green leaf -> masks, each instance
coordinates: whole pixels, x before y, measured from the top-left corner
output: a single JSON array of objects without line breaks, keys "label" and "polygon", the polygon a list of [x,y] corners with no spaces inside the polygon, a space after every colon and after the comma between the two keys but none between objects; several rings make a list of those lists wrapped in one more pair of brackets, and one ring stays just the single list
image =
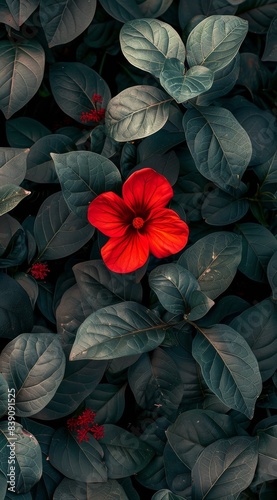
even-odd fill
[{"label": "green leaf", "polygon": [[65,368],[65,357],[60,342],[59,338],[56,334],[46,333],[43,335],[32,333],[22,333],[6,345],[2,351],[0,356],[2,372],[10,387],[14,387],[16,394],[16,400],[15,413],[19,416],[29,416],[33,415],[42,409],[53,397],[63,377]]},{"label": "green leaf", "polygon": [[20,201],[30,194],[31,192],[13,184],[6,184],[0,188],[0,216],[10,211],[20,203]]},{"label": "green leaf", "polygon": [[193,98],[210,89],[213,83],[214,76],[212,71],[208,68],[201,66],[195,66],[186,71],[185,72],[184,63],[177,59],[171,58],[165,60],[165,61],[160,74],[160,82],[164,89],[175,99],[178,104]]},{"label": "green leaf", "polygon": [[165,334],[165,325],[157,316],[144,306],[131,301],[121,303],[101,309],[93,313],[82,323],[77,332],[76,339],[73,346],[70,357],[71,361],[75,359],[111,359],[131,355],[138,354],[149,351],[160,345],[164,338]]},{"label": "green leaf", "polygon": [[277,14],[271,21],[266,37],[266,42],[264,52],[262,57],[262,61],[272,61],[276,62],[277,60],[277,51],[276,36],[276,32]]},{"label": "green leaf", "polygon": [[277,250],[277,241],[273,234],[267,229],[259,224],[249,222],[247,223],[236,224],[237,231],[242,237],[242,257],[238,269],[250,279],[260,282],[266,282],[266,275],[268,263],[273,255]]},{"label": "green leaf", "polygon": [[77,37],[89,26],[93,19],[96,8],[96,0],[88,2],[85,0],[70,1],[64,0],[57,2],[54,0],[44,0],[40,5],[40,16],[41,22],[49,47],[68,43]]},{"label": "green leaf", "polygon": [[88,483],[70,479],[65,477],[60,483],[56,489],[52,500],[65,500],[65,498],[73,500],[86,500],[90,498],[92,499],[103,500],[111,499],[116,500],[128,500],[123,488],[116,480],[107,479],[106,483]]},{"label": "green leaf", "polygon": [[218,15],[214,15],[207,18],[202,21],[193,29],[189,35],[186,46],[187,50],[187,60],[190,67],[197,65],[202,65],[213,71],[217,71],[228,65],[236,55],[247,33],[248,28],[248,24],[245,20],[241,19],[236,16]]},{"label": "green leaf", "polygon": [[19,30],[19,28],[31,15],[37,7],[39,3],[39,0],[22,0],[19,2],[15,2],[12,0],[8,0],[4,3],[6,3],[9,9],[13,19],[17,26],[16,29]]},{"label": "green leaf", "polygon": [[271,286],[272,294],[273,299],[277,300],[277,250],[276,250],[270,259],[267,268],[267,276],[270,286]]},{"label": "green leaf", "polygon": [[70,210],[81,218],[87,220],[87,212],[89,203],[98,195],[105,191],[118,191],[121,185],[121,177],[118,169],[113,162],[97,153],[86,151],[72,151],[64,154],[51,154],[58,176],[61,186],[64,198]]},{"label": "green leaf", "polygon": [[130,476],[137,473],[146,467],[154,455],[154,450],[146,443],[145,443],[136,436],[127,431],[126,430],[112,424],[104,424],[104,437],[99,440],[104,452],[104,459],[108,472],[108,478],[112,479],[116,479]]},{"label": "green leaf", "polygon": [[125,406],[125,397],[126,383],[122,386],[104,383],[100,383],[96,388],[86,399],[86,408],[90,408],[96,413],[95,422],[100,424],[109,423],[116,423],[121,417],[123,413]]},{"label": "green leaf", "polygon": [[229,93],[233,88],[237,81],[239,75],[240,69],[240,56],[238,53],[233,60],[226,66],[215,72],[212,87],[207,91],[197,97],[196,102],[197,106],[207,106],[213,102],[216,99]]},{"label": "green leaf", "polygon": [[110,91],[105,81],[101,78],[99,74],[84,64],[77,62],[72,62],[60,63],[51,64],[49,77],[52,93],[58,105],[62,110],[65,113],[78,122],[82,123],[80,118],[82,112],[90,112],[92,108],[92,97],[94,93],[100,94],[102,97],[101,107],[106,108],[108,102],[111,96]]},{"label": "green leaf", "polygon": [[261,34],[267,31],[271,21],[276,14],[276,0],[253,0],[245,0],[239,8],[238,7],[237,15],[244,19],[248,21],[249,25],[249,31],[257,34]]},{"label": "green leaf", "polygon": [[242,433],[239,429],[235,422],[230,416],[212,411],[199,409],[190,410],[180,414],[174,423],[167,428],[166,435],[170,445],[181,461],[191,470],[194,466],[199,456],[206,447],[220,439],[235,436]]},{"label": "green leaf", "polygon": [[106,482],[107,478],[107,468],[103,460],[104,456],[103,450],[98,441],[96,441],[91,435],[89,442],[84,441],[80,443],[77,442],[75,435],[68,432],[63,428],[59,428],[53,436],[49,451],[49,459],[51,464],[64,475],[70,479],[87,483],[94,482]]},{"label": "green leaf", "polygon": [[226,109],[215,106],[205,107],[203,106],[196,109],[188,109],[184,116],[183,123],[187,142],[197,168],[202,175],[224,190],[229,186],[236,188],[240,186],[241,178],[249,163],[252,155],[252,148],[250,138],[231,112]]},{"label": "green leaf", "polygon": [[34,224],[34,236],[37,242],[39,255],[38,259],[47,260],[53,260],[67,256],[79,250],[93,235],[95,228],[85,221],[70,211],[60,191],[51,195],[42,203],[36,217]]},{"label": "green leaf", "polygon": [[262,422],[256,432],[259,440],[259,456],[256,474],[254,481],[254,484],[260,484],[266,481],[274,481],[276,478],[276,471],[277,455],[276,451],[277,439],[277,425],[270,423],[270,417]]},{"label": "green leaf", "polygon": [[242,187],[235,190],[234,194],[229,194],[218,188],[211,190],[206,196],[201,208],[201,213],[207,224],[219,226],[228,225],[241,219],[247,212],[249,208],[249,201],[243,198],[246,186],[242,183]]},{"label": "green leaf", "polygon": [[39,88],[43,77],[45,57],[43,47],[34,39],[18,43],[14,43],[8,40],[0,41],[0,74],[1,78],[0,99],[0,107],[7,120],[17,111],[30,101]]},{"label": "green leaf", "polygon": [[120,42],[122,52],[128,61],[134,66],[159,78],[161,72],[166,59],[170,58],[174,58],[184,64],[186,53],[184,44],[178,33],[168,24],[162,21],[155,19],[135,19],[124,24],[120,32]]},{"label": "green leaf", "polygon": [[20,185],[25,177],[27,165],[26,166],[26,161],[29,150],[25,150],[17,148],[0,148],[0,183],[3,187],[6,184],[15,184]]},{"label": "green leaf", "polygon": [[199,240],[183,252],[178,261],[179,265],[189,270],[198,281],[202,291],[212,299],[216,298],[228,288],[232,281],[236,273],[241,257],[241,238],[231,232],[221,231],[222,232],[208,234]]},{"label": "green leaf", "polygon": [[16,117],[18,118],[11,119],[6,122],[6,133],[9,144],[12,148],[28,148],[32,146],[37,140],[46,135],[51,134],[51,131],[41,123],[33,118],[23,117]]},{"label": "green leaf", "polygon": [[174,314],[180,314],[184,315],[190,320],[196,320],[204,316],[214,303],[200,291],[200,286],[195,277],[187,270],[177,264],[165,264],[155,268],[149,275],[149,284],[151,288],[157,295],[159,300],[165,309]]},{"label": "green leaf", "polygon": [[33,326],[33,310],[28,296],[24,289],[12,278],[8,275],[4,273],[0,273],[0,287],[1,291],[0,298],[0,313],[1,337],[6,338],[14,338],[25,331],[31,330]]},{"label": "green leaf", "polygon": [[172,100],[161,90],[157,88],[145,85],[138,85],[126,89],[121,92],[109,102],[106,113],[106,125],[108,134],[114,139],[120,142],[140,139],[156,132],[164,126],[169,116],[170,104]]},{"label": "green leaf", "polygon": [[64,153],[74,148],[75,146],[71,139],[65,135],[56,133],[56,134],[47,135],[37,140],[35,144],[31,146],[27,160],[27,166],[26,179],[38,183],[57,183],[58,179],[51,155],[57,153]]},{"label": "green leaf", "polygon": [[145,0],[142,2],[139,0],[133,0],[127,4],[125,0],[118,0],[115,2],[112,0],[100,0],[100,3],[105,10],[109,13],[112,18],[114,18],[123,23],[135,18],[153,18],[161,16],[169,7],[173,0]]},{"label": "green leaf", "polygon": [[194,357],[199,364],[205,381],[208,386],[220,400],[229,407],[245,414],[248,418],[252,418],[255,407],[256,401],[262,389],[262,382],[257,361],[250,347],[243,337],[232,328],[226,325],[219,324],[214,325],[210,328],[202,328],[197,334],[193,341],[192,348],[192,353]]},{"label": "green leaf", "polygon": [[[128,381],[137,403],[140,407],[150,411],[156,406],[159,415],[163,415],[169,418],[176,412],[182,399],[183,393],[183,383],[180,377],[179,372],[175,363],[171,357],[165,351],[160,348],[156,348],[152,355],[144,354],[128,369]],[[147,386],[147,392],[145,389]]]},{"label": "green leaf", "polygon": [[1,372],[0,375],[0,417],[2,417],[8,410],[8,397],[10,401],[13,400],[14,394],[11,392],[8,393],[9,387],[4,377]]},{"label": "green leaf", "polygon": [[155,493],[151,498],[151,500],[185,500],[187,499],[183,496],[180,496],[173,493],[172,492],[172,491],[166,489],[162,489]]},{"label": "green leaf", "polygon": [[248,436],[235,436],[228,439],[220,439],[206,447],[201,454],[192,470],[193,498],[204,498],[208,500],[215,498],[223,498],[227,500],[231,500],[235,498],[250,485],[253,479],[258,459],[258,439]]},{"label": "green leaf", "polygon": [[244,311],[239,315],[234,318],[230,324],[231,327],[243,336],[251,348],[258,362],[261,375],[263,381],[268,380],[275,372],[277,364],[277,340],[276,333],[277,311],[277,305],[270,299],[265,299]]}]

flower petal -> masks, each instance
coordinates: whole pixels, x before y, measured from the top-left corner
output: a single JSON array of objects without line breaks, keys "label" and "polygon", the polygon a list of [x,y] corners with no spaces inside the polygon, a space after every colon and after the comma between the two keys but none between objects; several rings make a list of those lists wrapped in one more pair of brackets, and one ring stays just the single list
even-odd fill
[{"label": "flower petal", "polygon": [[128,233],[119,238],[110,238],[108,242],[101,248],[101,254],[104,262],[110,270],[119,273],[127,273],[132,272],[141,267],[146,263],[149,255],[149,251],[148,238],[135,230],[129,229]]},{"label": "flower petal", "polygon": [[153,209],[160,208],[164,208],[169,202],[173,195],[173,190],[170,184],[165,177],[154,170],[150,168],[144,168],[131,174],[124,184],[122,192],[123,194],[123,198],[127,205],[138,215],[142,216]]},{"label": "flower petal", "polygon": [[89,222],[107,236],[112,237],[120,237],[125,234],[135,214],[133,214],[123,200],[115,192],[105,192],[96,197],[90,204],[88,208],[88,218]]},{"label": "flower petal", "polygon": [[157,258],[163,258],[175,254],[184,248],[187,243],[189,234],[189,229],[186,223],[180,219],[180,218],[172,209],[159,209],[161,210],[152,211],[149,219],[145,225],[144,234],[148,236],[150,252]]}]

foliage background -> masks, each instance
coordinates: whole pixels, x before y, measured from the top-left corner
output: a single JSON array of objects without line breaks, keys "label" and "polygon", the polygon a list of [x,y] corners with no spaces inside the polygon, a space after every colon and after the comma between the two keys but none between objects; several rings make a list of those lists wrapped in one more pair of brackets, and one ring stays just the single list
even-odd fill
[{"label": "foliage background", "polygon": [[[0,318],[2,342],[0,388],[1,433],[0,498],[12,498],[16,495],[7,491],[8,455],[8,388],[16,388],[16,489],[19,499],[117,498],[190,499],[213,498],[270,499],[276,491],[277,464],[276,330],[277,264],[276,219],[277,165],[276,114],[277,2],[270,0],[219,0],[209,1],[136,0],[0,1],[0,102],[1,114],[0,183]],[[86,220],[88,202],[108,189],[120,193],[122,183],[132,171],[150,166],[163,174],[173,186],[174,196],[170,206],[190,225],[190,239],[185,251],[161,262],[151,257],[147,267],[125,276],[112,273],[103,264],[99,251],[105,240]],[[96,422],[104,426],[105,438],[79,443],[66,424],[68,418],[79,414],[86,407],[97,412]],[[105,120],[83,123],[82,113],[91,113],[94,93],[102,95],[102,106],[106,111]],[[39,281],[30,272],[35,262],[47,263],[50,272]]]}]

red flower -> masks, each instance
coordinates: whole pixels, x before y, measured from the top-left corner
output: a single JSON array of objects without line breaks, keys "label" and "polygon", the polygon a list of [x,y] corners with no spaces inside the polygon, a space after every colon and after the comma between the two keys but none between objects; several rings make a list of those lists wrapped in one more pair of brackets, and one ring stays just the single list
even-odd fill
[{"label": "red flower", "polygon": [[31,276],[32,275],[35,279],[44,279],[50,271],[47,264],[45,263],[34,263],[30,269]]},{"label": "red flower", "polygon": [[102,193],[91,202],[88,209],[88,219],[90,223],[111,239],[101,249],[102,257],[107,267],[114,272],[125,273],[134,271],[145,264],[150,253],[159,258],[163,258],[178,252],[187,244],[189,231],[187,224],[172,210],[165,207],[173,196],[173,189],[164,176],[149,168],[144,168],[132,174],[123,185],[122,198],[113,192]]},{"label": "red flower", "polygon": [[85,409],[79,416],[69,418],[67,421],[67,426],[70,431],[75,431],[77,434],[77,440],[80,444],[82,441],[89,442],[89,433],[91,433],[96,440],[98,440],[104,437],[104,426],[94,423],[96,413],[89,409]]},{"label": "red flower", "polygon": [[94,93],[92,97],[92,101],[93,109],[92,109],[88,112],[82,112],[80,118],[81,122],[85,124],[91,121],[95,122],[99,122],[103,120],[105,116],[105,108],[99,108],[98,103],[101,104],[103,100],[103,98],[100,94]]}]

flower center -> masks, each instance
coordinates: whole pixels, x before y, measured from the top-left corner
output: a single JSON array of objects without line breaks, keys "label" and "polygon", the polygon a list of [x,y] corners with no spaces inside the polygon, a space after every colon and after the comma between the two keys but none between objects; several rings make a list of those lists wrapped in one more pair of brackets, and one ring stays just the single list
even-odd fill
[{"label": "flower center", "polygon": [[143,227],[144,223],[144,222],[143,218],[139,217],[135,217],[132,222],[133,227],[136,229],[141,229]]}]

